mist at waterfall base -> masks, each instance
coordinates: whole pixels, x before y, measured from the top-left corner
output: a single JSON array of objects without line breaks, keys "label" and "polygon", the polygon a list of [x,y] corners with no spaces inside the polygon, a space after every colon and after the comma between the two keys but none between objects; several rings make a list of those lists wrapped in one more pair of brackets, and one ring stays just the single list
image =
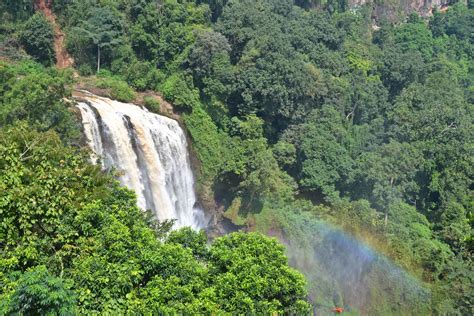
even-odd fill
[{"label": "mist at waterfall base", "polygon": [[276,237],[285,244],[290,264],[304,274],[307,278],[309,293],[309,298],[314,307],[314,315],[334,315],[334,307],[344,307],[344,315],[430,315],[430,291],[421,284],[421,282],[390,261],[390,260],[338,228],[309,214],[280,211],[273,209],[271,215],[272,228],[267,228],[267,233]]},{"label": "mist at waterfall base", "polygon": [[145,109],[133,104],[123,103],[84,92],[81,96],[77,106],[81,113],[84,133],[87,142],[93,153],[91,159],[95,163],[101,163],[104,170],[113,168],[119,170],[119,181],[124,185],[133,190],[137,196],[137,203],[140,208],[152,210],[158,220],[176,219],[175,228],[189,226],[197,229],[205,226],[204,212],[196,206],[197,201],[194,189],[194,180],[188,152],[186,137],[178,122],[169,118],[152,113]]}]

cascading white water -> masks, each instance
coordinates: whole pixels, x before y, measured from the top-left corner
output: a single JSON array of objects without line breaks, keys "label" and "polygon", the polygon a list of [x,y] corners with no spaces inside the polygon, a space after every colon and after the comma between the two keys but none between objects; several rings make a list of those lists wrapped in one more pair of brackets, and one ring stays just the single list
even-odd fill
[{"label": "cascading white water", "polygon": [[169,118],[152,113],[136,105],[124,103],[86,93],[77,105],[81,113],[85,136],[93,153],[92,159],[94,163],[101,163],[104,168],[117,168],[120,172],[119,181],[136,192],[138,205],[143,209],[151,209],[159,220],[176,219],[175,227],[190,226],[194,228],[203,227],[204,219],[203,211],[196,207],[196,199],[194,188],[194,181],[189,159],[185,134],[176,121]]}]

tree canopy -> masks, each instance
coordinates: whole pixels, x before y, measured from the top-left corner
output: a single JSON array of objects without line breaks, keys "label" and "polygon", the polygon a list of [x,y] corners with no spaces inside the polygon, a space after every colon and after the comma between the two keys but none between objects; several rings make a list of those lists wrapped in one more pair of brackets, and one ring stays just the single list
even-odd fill
[{"label": "tree canopy", "polygon": [[[192,143],[199,197],[216,215],[219,229],[262,231],[299,246],[286,248],[289,255],[315,251],[309,237],[293,231],[302,226],[308,235],[314,221],[325,220],[342,227],[375,247],[431,290],[430,310],[434,314],[471,314],[472,297],[473,213],[472,124],[474,95],[473,54],[473,4],[453,3],[425,18],[411,13],[396,23],[389,11],[401,4],[398,14],[407,13],[407,3],[400,1],[355,6],[346,1],[234,0],[107,0],[55,0],[52,8],[66,36],[67,46],[81,80],[94,83],[118,100],[131,101],[141,92],[161,94],[181,117]],[[237,233],[215,239],[210,245],[203,233],[185,229],[170,233],[167,223],[155,223],[136,208],[133,194],[87,163],[85,154],[80,152],[80,128],[72,107],[69,85],[75,81],[69,71],[52,70],[54,33],[48,21],[27,1],[1,2],[0,41],[0,208],[1,286],[2,313],[29,313],[29,307],[53,312],[154,313],[261,313],[269,312],[296,313],[309,311],[302,276],[287,266],[283,248],[263,235]],[[334,289],[319,290],[310,262],[299,266],[310,280],[306,287],[313,302],[333,301]],[[378,289],[360,310],[381,315],[387,310],[377,309]],[[396,307],[414,303],[397,295]],[[54,302],[42,294],[49,292],[58,297]]]}]

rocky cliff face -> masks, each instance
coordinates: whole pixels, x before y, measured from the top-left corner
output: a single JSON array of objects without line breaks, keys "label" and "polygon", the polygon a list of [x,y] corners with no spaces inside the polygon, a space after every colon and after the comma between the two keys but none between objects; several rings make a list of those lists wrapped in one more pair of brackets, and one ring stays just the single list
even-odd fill
[{"label": "rocky cliff face", "polygon": [[452,0],[384,0],[380,1],[374,0],[348,0],[349,7],[353,9],[365,5],[372,5],[373,9],[373,15],[374,20],[379,21],[383,19],[387,19],[393,22],[398,21],[407,15],[413,12],[416,12],[422,16],[430,16],[435,8],[442,9],[452,2]]}]

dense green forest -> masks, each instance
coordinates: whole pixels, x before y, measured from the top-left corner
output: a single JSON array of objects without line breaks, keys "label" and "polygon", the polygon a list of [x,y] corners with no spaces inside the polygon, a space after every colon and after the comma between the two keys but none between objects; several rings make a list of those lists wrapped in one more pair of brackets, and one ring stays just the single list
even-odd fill
[{"label": "dense green forest", "polygon": [[[370,5],[349,9],[346,1],[325,2],[277,0],[57,0],[51,4],[57,23],[66,35],[65,47],[74,60],[74,69],[55,69],[54,26],[29,0],[7,0],[0,3],[0,283],[0,314],[143,313],[310,313],[310,303],[324,305],[333,300],[317,286],[318,276],[298,262],[299,254],[314,251],[312,234],[321,220],[344,231],[378,251],[420,283],[431,294],[422,302],[409,302],[404,293],[385,293],[383,289],[373,296],[391,304],[372,302],[364,311],[370,315],[403,314],[470,315],[473,311],[473,194],[474,9],[471,2],[454,4],[424,19],[414,13],[397,22],[380,19],[374,22]],[[186,127],[197,161],[198,194],[205,209],[236,232],[209,241],[205,233],[186,229],[171,231],[172,222],[158,223],[136,206],[134,194],[118,185],[113,176],[88,163],[88,152],[81,147],[81,128],[70,97],[72,89],[85,78],[117,100],[132,102],[138,93],[154,91],[171,103]],[[267,233],[292,246],[286,249]],[[158,111],[160,105],[150,101],[147,106]],[[288,258],[307,278],[288,265]]]}]

